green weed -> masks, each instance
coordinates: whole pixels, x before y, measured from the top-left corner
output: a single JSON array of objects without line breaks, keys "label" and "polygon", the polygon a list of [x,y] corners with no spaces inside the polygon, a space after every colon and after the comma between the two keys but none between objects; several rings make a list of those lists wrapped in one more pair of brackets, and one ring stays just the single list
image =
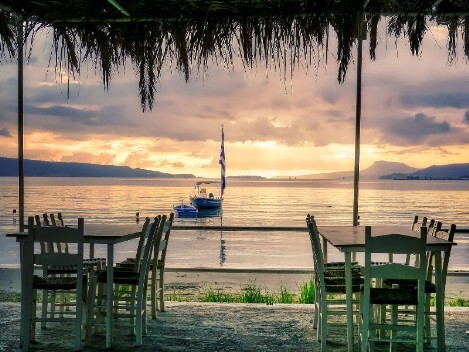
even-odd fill
[{"label": "green weed", "polygon": [[314,278],[310,278],[310,281],[303,284],[300,288],[300,292],[299,303],[306,304],[314,304],[315,300],[315,285]]}]

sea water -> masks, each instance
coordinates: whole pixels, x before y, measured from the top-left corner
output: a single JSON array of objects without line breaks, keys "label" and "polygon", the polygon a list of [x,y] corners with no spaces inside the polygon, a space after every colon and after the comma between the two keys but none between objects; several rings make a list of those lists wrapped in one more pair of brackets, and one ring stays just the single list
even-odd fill
[{"label": "sea water", "polygon": [[[171,212],[174,205],[189,203],[189,197],[195,184],[196,179],[134,179],[112,178],[49,178],[25,178],[25,216],[40,215],[45,212],[63,212],[67,224],[73,224],[77,217],[85,217],[85,223],[104,228],[117,225],[118,231],[136,231],[141,228],[144,217]],[[242,180],[228,179],[224,197],[222,214],[218,216],[192,219],[175,219],[175,225],[274,226],[305,226],[305,216],[313,213],[319,225],[352,225],[353,182],[348,180]],[[311,245],[306,231],[292,232],[239,232],[196,230],[179,230],[172,232],[167,259],[168,267],[241,268],[249,269],[264,268],[302,269],[312,267]],[[390,180],[386,181],[365,181],[360,183],[359,200],[360,225],[394,224],[410,226],[415,214],[428,216],[444,222],[444,226],[454,222],[460,227],[469,228],[469,181]],[[6,238],[3,234],[18,231],[18,216],[12,213],[14,209],[18,210],[18,183],[16,178],[2,177],[0,181],[0,267],[14,267],[19,265],[19,245],[11,238]],[[469,234],[457,233],[455,239],[457,243],[451,254],[450,270],[469,270]],[[118,261],[134,254],[136,240],[117,245],[115,256]],[[330,260],[340,260],[340,253],[331,249]],[[97,246],[97,255],[105,256],[105,247]],[[138,211],[139,223],[135,219]]]}]

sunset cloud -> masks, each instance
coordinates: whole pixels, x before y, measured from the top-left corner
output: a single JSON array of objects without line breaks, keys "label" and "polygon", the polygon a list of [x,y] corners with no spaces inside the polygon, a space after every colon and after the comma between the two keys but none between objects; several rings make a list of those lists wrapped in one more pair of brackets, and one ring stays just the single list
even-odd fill
[{"label": "sunset cloud", "polygon": [[469,124],[469,111],[465,111],[464,116],[464,120],[462,121],[466,124]]},{"label": "sunset cloud", "polygon": [[[219,176],[220,131],[224,124],[228,175],[291,176],[353,169],[354,155],[356,100],[356,61],[351,62],[345,83],[337,84],[337,64],[333,56],[306,71],[302,66],[296,67],[292,78],[284,79],[279,72],[266,70],[262,64],[247,70],[235,57],[235,67],[230,71],[211,63],[206,72],[194,76],[186,83],[183,76],[170,67],[164,67],[157,89],[153,111],[142,113],[138,93],[138,80],[130,63],[115,73],[108,91],[104,90],[101,81],[91,64],[84,66],[80,77],[76,77],[69,88],[48,69],[47,38],[38,33],[29,64],[25,65],[24,97],[25,141],[25,158],[124,165],[173,173],[189,173],[205,176]],[[379,43],[376,62],[364,55],[361,124],[361,166],[365,168],[377,160],[401,161],[415,167],[425,167],[424,163],[440,164],[466,162],[469,139],[469,73],[467,64],[456,61],[448,66],[444,29],[431,26],[432,35],[424,39],[421,56],[413,56],[409,54],[406,40]],[[17,128],[17,69],[15,64],[4,62],[0,68],[0,137],[1,156],[17,157],[16,135]],[[329,50],[334,54],[336,43],[331,39]],[[364,41],[364,54],[368,51],[369,41]],[[379,35],[385,36],[384,26]]]},{"label": "sunset cloud", "polygon": [[406,140],[411,144],[419,143],[428,136],[438,134],[448,134],[451,130],[450,124],[446,121],[438,122],[434,116],[428,116],[422,113],[419,113],[412,117],[407,117],[399,119],[390,119],[385,124],[385,133],[389,133],[395,136],[398,136]]},{"label": "sunset cloud", "polygon": [[6,128],[1,128],[0,131],[0,137],[12,137],[11,132]]},{"label": "sunset cloud", "polygon": [[440,108],[444,107],[463,108],[469,108],[469,93],[433,93],[435,94],[417,95],[407,95],[401,96],[401,102],[403,106],[414,107],[418,107],[427,106]]}]

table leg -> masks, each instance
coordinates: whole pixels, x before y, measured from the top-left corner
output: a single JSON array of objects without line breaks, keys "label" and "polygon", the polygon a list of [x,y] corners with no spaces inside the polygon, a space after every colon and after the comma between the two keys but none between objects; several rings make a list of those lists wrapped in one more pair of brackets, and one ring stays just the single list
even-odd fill
[{"label": "table leg", "polygon": [[94,243],[90,243],[89,246],[89,257],[90,259],[94,259]]},{"label": "table leg", "polygon": [[327,241],[323,236],[322,241],[322,245],[323,259],[324,263],[326,263],[328,262],[327,255],[328,248],[327,243]]},{"label": "table leg", "polygon": [[353,308],[352,285],[352,281],[351,258],[351,252],[345,252],[345,273],[346,295],[347,322],[347,339],[348,351],[352,352],[354,347],[354,341],[353,320]]},{"label": "table leg", "polygon": [[24,318],[26,306],[24,296],[26,291],[26,287],[25,283],[26,279],[25,273],[24,256],[24,245],[22,241],[19,242],[20,250],[20,268],[21,290],[22,296],[21,303],[20,324],[20,344],[22,347],[23,337],[23,331],[25,331],[25,316]]},{"label": "table leg", "polygon": [[107,244],[107,270],[106,303],[106,348],[111,348],[112,344],[112,334],[113,312],[113,260],[114,254],[113,252],[114,248],[113,244]]},{"label": "table leg", "polygon": [[443,284],[442,273],[441,256],[441,252],[439,251],[434,253],[435,257],[435,274],[436,296],[436,314],[437,344],[437,350],[441,352],[445,352],[446,350],[445,338],[444,323],[444,292],[445,292]]}]

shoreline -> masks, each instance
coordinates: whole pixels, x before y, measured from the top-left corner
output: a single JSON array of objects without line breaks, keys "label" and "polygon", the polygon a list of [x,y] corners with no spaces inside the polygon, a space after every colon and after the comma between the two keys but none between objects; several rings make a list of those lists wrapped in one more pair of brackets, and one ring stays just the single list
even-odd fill
[{"label": "shoreline", "polygon": [[[166,288],[165,293],[167,297],[176,296],[182,298],[186,301],[197,301],[210,290],[228,293],[239,293],[249,285],[255,284],[263,291],[277,293],[283,288],[295,294],[299,294],[301,286],[310,281],[312,272],[295,270],[235,270],[199,268],[167,268],[165,275]],[[20,294],[21,290],[20,268],[0,268],[0,301],[7,301]],[[446,299],[464,298],[469,301],[469,272],[448,273],[446,288]]]}]

